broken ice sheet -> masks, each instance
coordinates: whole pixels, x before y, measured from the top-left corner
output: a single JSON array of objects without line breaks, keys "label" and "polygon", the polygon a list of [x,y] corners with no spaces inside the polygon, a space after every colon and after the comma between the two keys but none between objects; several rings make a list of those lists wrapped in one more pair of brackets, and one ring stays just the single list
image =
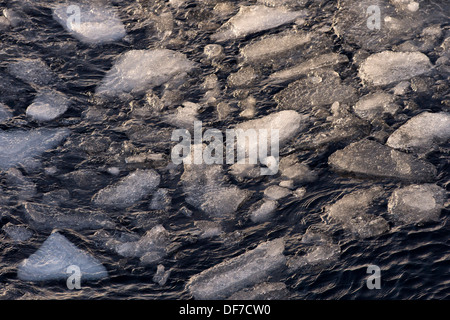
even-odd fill
[{"label": "broken ice sheet", "polygon": [[285,8],[272,8],[261,5],[257,5],[255,6],[242,6],[237,14],[225,23],[216,33],[211,36],[211,39],[215,41],[224,41],[244,37],[249,34],[278,27],[285,24],[290,23],[301,17],[306,17],[306,11],[290,11]]},{"label": "broken ice sheet", "polygon": [[69,4],[58,4],[53,11],[53,18],[65,28],[69,33],[80,41],[90,44],[99,44],[117,41],[123,38],[126,34],[125,28],[117,13],[112,7],[104,6],[93,3],[71,3]]}]

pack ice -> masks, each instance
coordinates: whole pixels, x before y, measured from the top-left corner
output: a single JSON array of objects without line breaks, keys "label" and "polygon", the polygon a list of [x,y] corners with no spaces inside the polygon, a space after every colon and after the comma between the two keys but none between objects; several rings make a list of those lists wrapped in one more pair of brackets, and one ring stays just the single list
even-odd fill
[{"label": "pack ice", "polygon": [[299,18],[307,16],[305,11],[289,11],[288,9],[281,7],[272,8],[261,5],[256,5],[254,6],[242,6],[237,14],[226,22],[216,33],[211,36],[211,39],[215,41],[223,41],[240,38],[250,34],[274,28],[294,21]]},{"label": "pack ice", "polygon": [[28,258],[22,261],[18,268],[18,278],[25,281],[37,281],[60,280],[65,280],[71,275],[66,272],[68,267],[72,265],[79,266],[81,273],[81,280],[96,280],[108,277],[108,273],[106,269],[98,260],[88,253],[79,249],[62,235],[56,231],[50,235],[37,251]]},{"label": "pack ice", "polygon": [[60,4],[55,7],[53,11],[53,18],[59,23],[75,38],[82,42],[90,44],[99,44],[117,41],[123,38],[126,34],[125,27],[114,9],[106,6],[101,6],[97,4],[87,4]]},{"label": "pack ice", "polygon": [[103,206],[117,208],[125,208],[132,205],[146,197],[157,188],[160,182],[160,176],[155,170],[142,170],[138,169],[122,179],[117,183],[100,190],[93,198],[93,202],[98,206]]},{"label": "pack ice", "polygon": [[395,149],[417,151],[426,151],[431,149],[435,146],[439,144],[448,142],[450,139],[450,114],[445,112],[436,113],[424,112],[410,119],[393,133],[391,134],[386,143],[389,146]]},{"label": "pack ice", "polygon": [[27,131],[23,130],[12,130],[6,131],[0,130],[0,170],[6,170],[32,158],[39,156],[46,151],[53,148],[59,144],[69,135],[70,131],[67,129],[60,129],[40,128]]},{"label": "pack ice", "polygon": [[229,259],[198,274],[191,277],[187,285],[189,290],[195,299],[203,300],[212,299],[224,299],[236,292],[247,287],[266,281],[268,277],[285,267],[286,259],[283,253],[285,247],[283,238],[265,242],[259,245],[254,249],[234,258]]},{"label": "pack ice", "polygon": [[129,51],[120,56],[110,71],[109,70],[96,91],[97,96],[112,97],[117,97],[128,94],[135,94],[142,93],[152,88],[163,84],[178,75],[183,74],[189,71],[194,67],[194,63],[187,59],[184,54],[174,51],[166,49],[156,49],[152,50],[135,50]]},{"label": "pack ice", "polygon": [[330,156],[328,160],[329,164],[335,171],[351,173],[360,176],[383,178],[406,181],[430,182],[436,178],[437,170],[431,163],[421,160],[410,154],[404,153],[371,140],[364,139],[353,143],[343,149],[337,151]]},{"label": "pack ice", "polygon": [[381,86],[410,79],[413,77],[429,72],[433,67],[429,59],[425,54],[418,52],[400,52],[384,51],[370,56],[361,64],[359,71],[359,76],[364,82],[378,86]]}]

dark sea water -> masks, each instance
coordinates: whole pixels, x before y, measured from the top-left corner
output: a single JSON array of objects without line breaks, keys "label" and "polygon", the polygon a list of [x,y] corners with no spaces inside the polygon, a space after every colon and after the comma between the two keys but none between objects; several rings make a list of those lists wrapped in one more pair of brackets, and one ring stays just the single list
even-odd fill
[{"label": "dark sea water", "polygon": [[[54,1],[34,0],[0,0],[0,8],[11,8],[20,13],[24,22],[20,25],[0,32],[0,100],[13,109],[14,119],[0,125],[1,130],[26,129],[44,126],[69,128],[72,134],[60,146],[43,154],[34,170],[20,168],[24,175],[36,184],[37,192],[28,202],[43,203],[43,194],[62,189],[68,190],[71,196],[58,206],[60,210],[78,209],[104,211],[117,226],[108,233],[128,232],[141,236],[152,226],[161,223],[170,235],[171,245],[167,255],[160,261],[171,273],[166,283],[161,286],[152,280],[157,264],[142,265],[138,258],[125,258],[106,248],[98,236],[98,230],[82,230],[60,229],[61,233],[79,248],[88,251],[106,267],[110,278],[99,281],[83,282],[81,290],[69,290],[64,281],[30,282],[17,279],[17,265],[37,250],[52,231],[29,227],[23,217],[23,204],[4,178],[0,178],[5,200],[0,205],[0,227],[10,223],[27,227],[34,233],[27,241],[16,242],[0,231],[0,299],[192,299],[186,284],[193,275],[256,247],[261,242],[282,237],[286,239],[285,256],[293,255],[300,250],[300,239],[309,228],[320,225],[342,249],[339,258],[326,266],[271,275],[271,280],[285,283],[289,292],[287,299],[448,299],[450,295],[450,226],[448,201],[438,221],[412,225],[398,225],[387,219],[391,229],[382,235],[361,239],[333,224],[326,223],[325,208],[351,191],[377,185],[384,189],[385,195],[373,213],[387,217],[387,201],[392,190],[405,184],[397,181],[359,178],[337,174],[330,169],[327,160],[333,152],[346,146],[354,140],[344,140],[311,150],[302,150],[296,146],[301,142],[302,134],[294,138],[281,151],[281,155],[295,154],[319,175],[317,181],[303,185],[307,192],[302,199],[291,196],[282,199],[274,217],[263,223],[255,224],[248,217],[249,207],[262,197],[254,196],[243,205],[232,218],[221,222],[223,235],[202,239],[195,235],[194,221],[209,220],[208,216],[187,203],[179,180],[184,168],[178,167],[173,175],[164,169],[170,160],[133,165],[123,161],[127,155],[148,151],[170,154],[170,133],[174,128],[161,121],[160,114],[144,118],[145,125],[153,130],[154,142],[131,141],[124,128],[130,119],[135,119],[132,110],[146,104],[144,96],[136,96],[131,101],[101,100],[94,96],[95,89],[120,54],[133,49],[167,48],[183,53],[199,66],[179,89],[182,95],[180,101],[202,102],[205,91],[201,86],[207,75],[216,74],[222,88],[217,102],[224,101],[238,109],[241,96],[252,95],[257,99],[257,117],[278,111],[273,96],[289,85],[265,86],[263,79],[273,72],[315,56],[316,52],[331,51],[347,55],[351,61],[334,68],[344,82],[353,85],[361,96],[372,91],[361,85],[353,59],[361,54],[381,51],[336,36],[331,28],[339,4],[334,0],[301,1],[297,7],[309,11],[306,22],[295,27],[308,32],[323,32],[323,39],[305,49],[268,66],[259,67],[260,81],[241,91],[226,86],[228,75],[239,70],[238,49],[262,36],[294,28],[293,23],[223,43],[225,57],[216,66],[204,61],[203,46],[213,42],[208,38],[221,25],[237,12],[240,5],[252,4],[256,1],[229,1],[232,11],[220,17],[212,10],[220,1],[187,1],[177,8],[165,1],[114,0],[108,2],[117,9],[128,33],[123,40],[108,44],[92,45],[84,44],[72,37],[51,17]],[[8,74],[7,67],[13,60],[22,58],[40,58],[62,79],[55,87],[71,99],[71,107],[62,117],[44,124],[29,121],[25,114],[26,107],[31,104],[38,89]],[[169,189],[172,200],[169,210],[148,210],[148,198],[126,209],[93,209],[91,198],[99,190],[125,176],[137,168],[153,168],[161,174],[161,187]],[[421,92],[413,90],[401,97],[401,115],[387,120],[389,133],[422,110],[435,111],[449,111],[449,73],[441,70],[425,78],[428,90]],[[445,0],[421,1],[420,18],[428,25],[440,26],[442,36],[425,52],[434,64],[439,57],[441,43],[450,36],[449,3]],[[425,156],[438,170],[437,185],[450,190],[449,155],[450,143]],[[244,121],[237,110],[219,122],[214,105],[205,105],[199,117],[205,126],[222,130]],[[272,176],[240,182],[230,176],[233,183],[242,188],[262,192],[271,182]],[[381,290],[369,290],[366,285],[368,265],[378,265],[381,269]],[[81,185],[60,177],[71,172],[88,168],[99,175],[86,177]],[[420,32],[413,31],[392,43],[379,44],[390,49],[404,42],[418,40]],[[174,23],[168,27],[148,17],[160,16],[163,12],[171,12]],[[121,171],[119,177],[106,173],[108,167],[118,167]],[[91,110],[99,110],[100,117],[90,119],[85,115]],[[184,206],[193,211],[192,217],[184,216],[179,209]],[[153,89],[160,98],[165,90],[163,86]],[[57,167],[57,174],[48,174],[44,168]],[[166,108],[173,111],[180,103]]]}]

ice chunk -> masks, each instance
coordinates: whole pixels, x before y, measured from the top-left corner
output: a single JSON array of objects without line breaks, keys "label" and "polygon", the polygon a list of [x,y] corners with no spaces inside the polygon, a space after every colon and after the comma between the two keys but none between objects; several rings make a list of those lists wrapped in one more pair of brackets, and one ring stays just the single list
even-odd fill
[{"label": "ice chunk", "polygon": [[186,194],[186,202],[203,211],[207,214],[219,218],[228,216],[236,211],[239,207],[250,195],[250,191],[246,190],[242,190],[228,182],[225,178],[221,165],[191,164],[185,164],[183,174],[181,180],[183,190]]},{"label": "ice chunk", "polygon": [[194,121],[197,121],[198,110],[199,110],[201,106],[195,103],[189,102],[184,102],[182,107],[178,107],[175,112],[166,114],[162,118],[163,121],[169,124],[180,128],[184,128],[189,129],[194,127]]},{"label": "ice chunk", "polygon": [[121,55],[112,68],[106,75],[99,86],[96,90],[96,94],[100,96],[111,97],[111,98],[121,96],[130,93],[142,93],[152,88],[163,84],[178,75],[188,72],[194,67],[194,63],[187,59],[185,55],[172,50],[162,49],[156,49],[152,50],[132,50]]},{"label": "ice chunk", "polygon": [[341,251],[339,245],[331,243],[324,244],[316,245],[310,248],[306,254],[299,256],[294,256],[289,258],[287,264],[291,272],[299,269],[306,268],[316,268],[325,267],[337,261],[339,257]]},{"label": "ice chunk", "polygon": [[259,223],[267,221],[272,217],[275,210],[276,210],[278,206],[278,202],[273,200],[262,200],[259,202],[255,204],[254,209],[251,209],[250,215],[250,219],[255,223]]},{"label": "ice chunk", "polygon": [[221,235],[223,231],[221,225],[218,223],[214,221],[200,220],[202,221],[194,221],[195,228],[199,230],[194,233],[197,234],[201,240],[202,239],[214,237]]},{"label": "ice chunk", "polygon": [[270,75],[268,79],[269,83],[280,83],[297,79],[304,75],[306,75],[310,72],[317,69],[323,68],[327,68],[332,67],[339,64],[349,62],[348,57],[342,54],[332,53],[326,53],[312,58],[300,64],[290,68],[280,71],[274,73]]},{"label": "ice chunk", "polygon": [[268,36],[247,45],[240,49],[240,53],[246,63],[261,62],[259,61],[275,58],[279,58],[281,55],[296,49],[305,44],[310,42],[312,36],[308,33],[292,32],[284,32],[282,33]]},{"label": "ice chunk", "polygon": [[425,151],[430,150],[435,146],[439,144],[446,143],[450,140],[450,113],[443,112],[437,113],[424,112],[407,121],[407,122],[390,135],[386,143],[389,146],[395,149],[417,151]]},{"label": "ice chunk", "polygon": [[359,76],[364,82],[378,86],[381,86],[410,79],[413,77],[429,72],[433,67],[428,57],[422,53],[418,52],[400,52],[384,51],[370,56],[362,63],[359,69]]},{"label": "ice chunk", "polygon": [[30,84],[39,87],[47,85],[52,85],[58,83],[58,78],[56,74],[47,66],[45,62],[39,59],[19,59],[18,61],[12,62],[8,65],[7,69],[10,74],[23,81]]},{"label": "ice chunk", "polygon": [[291,191],[289,189],[285,188],[275,185],[271,185],[264,190],[264,196],[269,199],[272,200],[278,200],[286,197],[291,194]]},{"label": "ice chunk", "polygon": [[67,97],[61,93],[53,90],[46,90],[39,93],[35,98],[32,104],[27,108],[26,112],[27,116],[36,121],[42,122],[54,120],[63,114],[67,111],[69,105],[69,101]]},{"label": "ice chunk", "polygon": [[446,190],[434,184],[425,184],[423,185],[412,185],[394,190],[388,202],[388,213],[393,216],[396,221],[408,224],[418,223],[438,220],[446,199]]},{"label": "ice chunk", "polygon": [[229,259],[194,276],[188,282],[187,287],[195,299],[203,300],[210,299],[224,299],[230,296],[234,293],[246,287],[254,285],[264,281],[271,275],[276,272],[285,267],[286,258],[283,254],[284,248],[284,239],[280,238],[272,241],[265,242],[259,245],[254,249],[234,258]]},{"label": "ice chunk", "polygon": [[157,270],[155,274],[152,279],[153,281],[153,282],[157,283],[161,286],[165,285],[169,276],[170,276],[171,270],[165,270],[165,267],[161,264],[157,266]]},{"label": "ice chunk", "polygon": [[12,239],[19,242],[28,240],[33,234],[33,232],[26,227],[24,226],[17,225],[13,225],[13,224],[9,222],[2,227],[2,231],[4,232]]},{"label": "ice chunk", "polygon": [[132,242],[126,242],[119,245],[116,248],[117,253],[125,257],[139,257],[142,263],[147,264],[151,264],[160,261],[167,253],[167,248],[170,244],[168,231],[161,225],[157,225],[150,230],[145,233],[138,241]]},{"label": "ice chunk", "polygon": [[297,184],[302,184],[311,182],[316,181],[318,177],[317,173],[313,171],[305,164],[300,163],[298,159],[295,155],[291,155],[284,157],[280,160],[280,164],[279,166],[281,173],[282,178],[289,180],[293,180],[292,181]]},{"label": "ice chunk", "polygon": [[384,233],[390,229],[387,221],[381,217],[369,213],[375,201],[384,194],[382,188],[378,187],[374,187],[366,190],[358,190],[346,195],[325,209],[332,221],[340,223],[343,227],[361,238],[373,237]]},{"label": "ice chunk", "polygon": [[239,291],[230,296],[227,300],[286,300],[290,295],[288,290],[286,284],[279,282],[265,282],[256,285],[250,288],[246,288]]},{"label": "ice chunk", "polygon": [[398,151],[374,141],[364,139],[360,141],[352,143],[343,149],[337,151],[330,156],[328,162],[333,169],[339,172],[346,172],[361,176],[392,179],[394,180],[411,181],[428,182],[432,181],[436,178],[437,170],[432,164],[426,161],[418,159],[415,156]]},{"label": "ice chunk", "polygon": [[0,123],[4,122],[12,118],[13,115],[12,112],[9,107],[1,103],[0,104]]},{"label": "ice chunk", "polygon": [[353,109],[356,114],[363,119],[372,120],[379,118],[386,114],[394,115],[399,109],[398,105],[394,103],[395,99],[393,95],[385,93],[380,91],[363,96],[354,106]]},{"label": "ice chunk", "polygon": [[82,209],[72,209],[57,207],[53,205],[47,205],[28,202],[24,204],[24,218],[30,225],[39,230],[50,230],[57,229],[88,230],[108,228],[114,228],[115,225],[108,216],[100,212],[93,211]]},{"label": "ice chunk", "polygon": [[86,280],[96,280],[108,277],[108,273],[106,269],[98,260],[88,253],[79,249],[62,235],[56,231],[50,235],[37,251],[28,258],[22,261],[18,268],[18,278],[25,281],[37,281],[60,280],[65,280],[71,275],[67,272],[67,268],[72,265],[79,266],[81,273],[81,281]]},{"label": "ice chunk", "polygon": [[39,156],[46,151],[53,148],[59,144],[69,135],[70,131],[67,129],[54,129],[41,128],[28,131],[20,130],[0,131],[0,170],[6,170],[34,157]]},{"label": "ice chunk", "polygon": [[156,189],[160,182],[160,176],[155,170],[142,170],[138,169],[122,179],[117,183],[111,186],[109,186],[101,190],[93,196],[93,201],[97,206],[101,206],[117,208],[126,208],[145,198]]},{"label": "ice chunk", "polygon": [[[267,130],[267,135],[269,142],[272,135],[272,130],[278,130],[279,134],[279,145],[283,146],[300,131],[304,127],[307,120],[307,117],[292,110],[286,110],[278,112],[272,113],[261,118],[247,121],[236,125],[235,129],[241,129],[245,131],[251,129],[255,130],[258,135],[260,129]],[[239,133],[235,135],[239,137]],[[258,142],[259,140],[259,134],[258,136]]]},{"label": "ice chunk", "polygon": [[313,72],[308,78],[298,80],[288,85],[288,87],[275,95],[274,98],[278,103],[278,107],[281,109],[290,109],[308,113],[310,112],[312,106],[321,106],[330,105],[337,101],[341,103],[352,103],[356,98],[356,90],[352,87],[342,83],[338,74],[331,70],[321,70]]},{"label": "ice chunk", "polygon": [[53,18],[59,23],[73,36],[80,41],[90,44],[99,44],[117,41],[123,38],[126,34],[125,28],[117,13],[112,7],[102,6],[95,4],[84,3],[86,4],[60,4],[55,7],[53,11]]},{"label": "ice chunk", "polygon": [[257,5],[255,6],[242,6],[237,14],[225,23],[216,33],[211,36],[211,39],[215,41],[227,41],[225,40],[240,38],[250,34],[274,28],[292,22],[301,17],[306,17],[306,11],[290,11],[285,8],[272,8],[261,5]]}]

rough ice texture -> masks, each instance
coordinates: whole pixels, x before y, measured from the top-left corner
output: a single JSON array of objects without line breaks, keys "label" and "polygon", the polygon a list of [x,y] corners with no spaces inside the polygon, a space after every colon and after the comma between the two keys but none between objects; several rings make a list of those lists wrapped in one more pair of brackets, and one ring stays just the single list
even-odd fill
[{"label": "rough ice texture", "polygon": [[396,149],[412,151],[427,151],[440,144],[447,143],[450,139],[450,113],[443,112],[437,113],[424,112],[410,119],[393,133],[391,134],[386,143],[389,146]]},{"label": "rough ice texture", "polygon": [[391,115],[395,115],[399,109],[398,105],[394,103],[395,99],[393,95],[380,91],[363,96],[353,107],[354,112],[360,117],[367,120],[373,120],[382,117],[387,114]]},{"label": "rough ice texture", "polygon": [[336,101],[342,103],[350,103],[356,99],[356,90],[352,87],[342,83],[339,74],[331,70],[323,70],[312,73],[312,75],[304,79],[301,79],[289,84],[287,88],[282,90],[274,96],[275,101],[278,102],[278,107],[281,109],[288,109],[297,110],[303,112],[310,112],[311,106],[321,106],[330,105]]},{"label": "rough ice texture", "polygon": [[45,62],[39,59],[21,59],[16,61],[9,64],[7,68],[8,72],[12,75],[21,80],[32,85],[39,87],[47,85],[52,85],[58,83],[58,78],[56,74],[49,68]]},{"label": "rough ice texture", "polygon": [[157,225],[150,230],[145,233],[138,241],[130,242],[126,242],[119,245],[116,248],[117,253],[125,257],[139,257],[142,263],[146,264],[150,264],[155,263],[159,261],[165,256],[167,252],[167,248],[170,243],[168,233],[166,229],[161,225]]},{"label": "rough ice texture", "polygon": [[337,151],[330,156],[328,160],[329,164],[335,171],[351,173],[360,176],[406,181],[431,182],[436,178],[437,170],[431,163],[419,159],[412,155],[401,152],[371,140],[364,139],[360,141],[352,143],[343,149]]},{"label": "rough ice texture", "polygon": [[245,37],[246,35],[274,28],[292,22],[301,17],[306,17],[306,11],[290,11],[285,8],[271,8],[261,5],[257,5],[255,6],[242,6],[237,14],[225,23],[216,33],[211,36],[211,39],[215,41],[223,41]]},{"label": "rough ice texture", "polygon": [[269,83],[280,83],[297,79],[304,75],[306,75],[310,72],[317,69],[323,68],[327,68],[332,67],[339,64],[349,62],[348,57],[344,55],[335,53],[327,53],[312,58],[300,64],[274,73],[270,75],[268,79]]},{"label": "rough ice texture", "polygon": [[56,231],[50,235],[37,251],[28,258],[21,262],[18,269],[18,278],[25,281],[37,281],[60,280],[65,280],[71,275],[66,272],[68,267],[72,265],[79,266],[81,273],[81,281],[86,280],[96,280],[108,277],[108,273],[106,269],[98,260],[88,253],[79,249],[62,235]]},{"label": "rough ice texture", "polygon": [[178,75],[188,72],[194,67],[194,63],[187,59],[185,55],[168,49],[155,49],[153,50],[131,50],[120,56],[110,71],[108,71],[100,85],[96,90],[96,94],[100,96],[111,97],[116,97],[128,94],[138,93],[142,93],[152,88],[163,84]]},{"label": "rough ice texture", "polygon": [[79,21],[75,20],[77,12],[71,9],[69,4],[58,4],[53,11],[53,18],[59,23],[75,38],[82,42],[90,44],[99,44],[117,41],[123,38],[126,34],[125,27],[114,9],[106,6],[101,6],[93,4],[77,4],[76,7],[79,11]]},{"label": "rough ice texture", "polygon": [[338,245],[331,243],[326,243],[318,245],[312,246],[305,255],[299,256],[294,256],[289,258],[287,264],[290,270],[294,271],[299,269],[324,267],[331,264],[338,260],[340,253],[340,248]]},{"label": "rough ice texture", "polygon": [[285,53],[289,52],[311,41],[311,35],[307,33],[295,32],[285,32],[280,34],[271,35],[251,43],[240,49],[240,53],[246,63],[261,62],[259,61],[276,58]]},{"label": "rough ice texture", "polygon": [[64,114],[67,110],[69,105],[69,99],[63,94],[53,90],[44,90],[37,95],[34,100],[32,104],[27,108],[26,113],[27,116],[36,121],[42,122],[49,121],[53,120]]},{"label": "rough ice texture", "polygon": [[4,122],[12,118],[13,115],[11,110],[10,109],[10,108],[5,105],[1,103],[0,104],[0,123],[3,122]]},{"label": "rough ice texture", "polygon": [[9,222],[2,227],[2,231],[6,233],[12,240],[20,242],[21,241],[25,241],[29,239],[33,234],[33,232],[26,227],[25,226],[17,225],[13,225],[13,224]]},{"label": "rough ice texture", "polygon": [[279,282],[265,282],[256,285],[250,288],[246,288],[239,291],[230,296],[227,300],[283,300],[288,299],[289,295],[289,291],[285,283]]},{"label": "rough ice texture", "polygon": [[346,195],[331,205],[326,208],[327,215],[331,218],[331,220],[340,224],[346,229],[361,238],[373,237],[384,233],[389,230],[388,222],[383,218],[369,213],[371,208],[377,199],[384,195],[383,189],[379,187],[375,187],[365,190],[358,190]]},{"label": "rough ice texture", "polygon": [[381,86],[410,79],[413,77],[429,72],[433,67],[428,57],[422,53],[418,52],[400,52],[384,51],[370,56],[362,63],[359,69],[359,76],[364,82],[378,86]]},{"label": "rough ice texture", "polygon": [[35,196],[37,192],[36,185],[33,181],[23,175],[19,169],[15,168],[11,168],[5,172],[6,182],[9,188],[13,190],[12,192],[15,197],[19,200],[27,200]]},{"label": "rough ice texture", "polygon": [[160,182],[160,176],[155,170],[142,170],[138,169],[122,179],[117,183],[111,186],[109,186],[101,190],[93,197],[93,201],[97,206],[101,206],[119,208],[126,208],[134,204],[148,196],[157,188]]},{"label": "rough ice texture", "polygon": [[55,229],[89,230],[109,228],[113,228],[116,226],[109,217],[105,214],[89,210],[61,208],[53,205],[47,205],[27,202],[23,204],[24,212],[24,219],[34,228],[38,230],[49,231]]},{"label": "rough ice texture", "polygon": [[67,129],[54,129],[41,128],[28,131],[20,130],[0,131],[0,170],[6,170],[32,158],[39,156],[46,151],[53,148],[59,144],[69,135],[70,131]]},{"label": "rough ice texture", "polygon": [[184,168],[184,172],[181,179],[183,190],[186,194],[186,202],[203,211],[207,214],[213,217],[226,217],[236,212],[240,206],[250,195],[250,191],[246,190],[242,190],[233,184],[226,182],[221,165],[205,165],[185,164]]},{"label": "rough ice texture", "polygon": [[393,216],[396,221],[407,224],[411,224],[438,220],[442,209],[446,200],[446,190],[434,184],[425,184],[421,185],[412,185],[394,190],[388,202],[388,213]]},{"label": "rough ice texture", "polygon": [[254,249],[234,258],[229,259],[194,276],[190,279],[187,286],[194,298],[199,300],[214,299],[224,299],[230,296],[234,293],[246,287],[252,286],[266,280],[269,276],[285,267],[286,258],[283,254],[284,248],[284,240],[280,238],[275,240],[262,243]]}]

